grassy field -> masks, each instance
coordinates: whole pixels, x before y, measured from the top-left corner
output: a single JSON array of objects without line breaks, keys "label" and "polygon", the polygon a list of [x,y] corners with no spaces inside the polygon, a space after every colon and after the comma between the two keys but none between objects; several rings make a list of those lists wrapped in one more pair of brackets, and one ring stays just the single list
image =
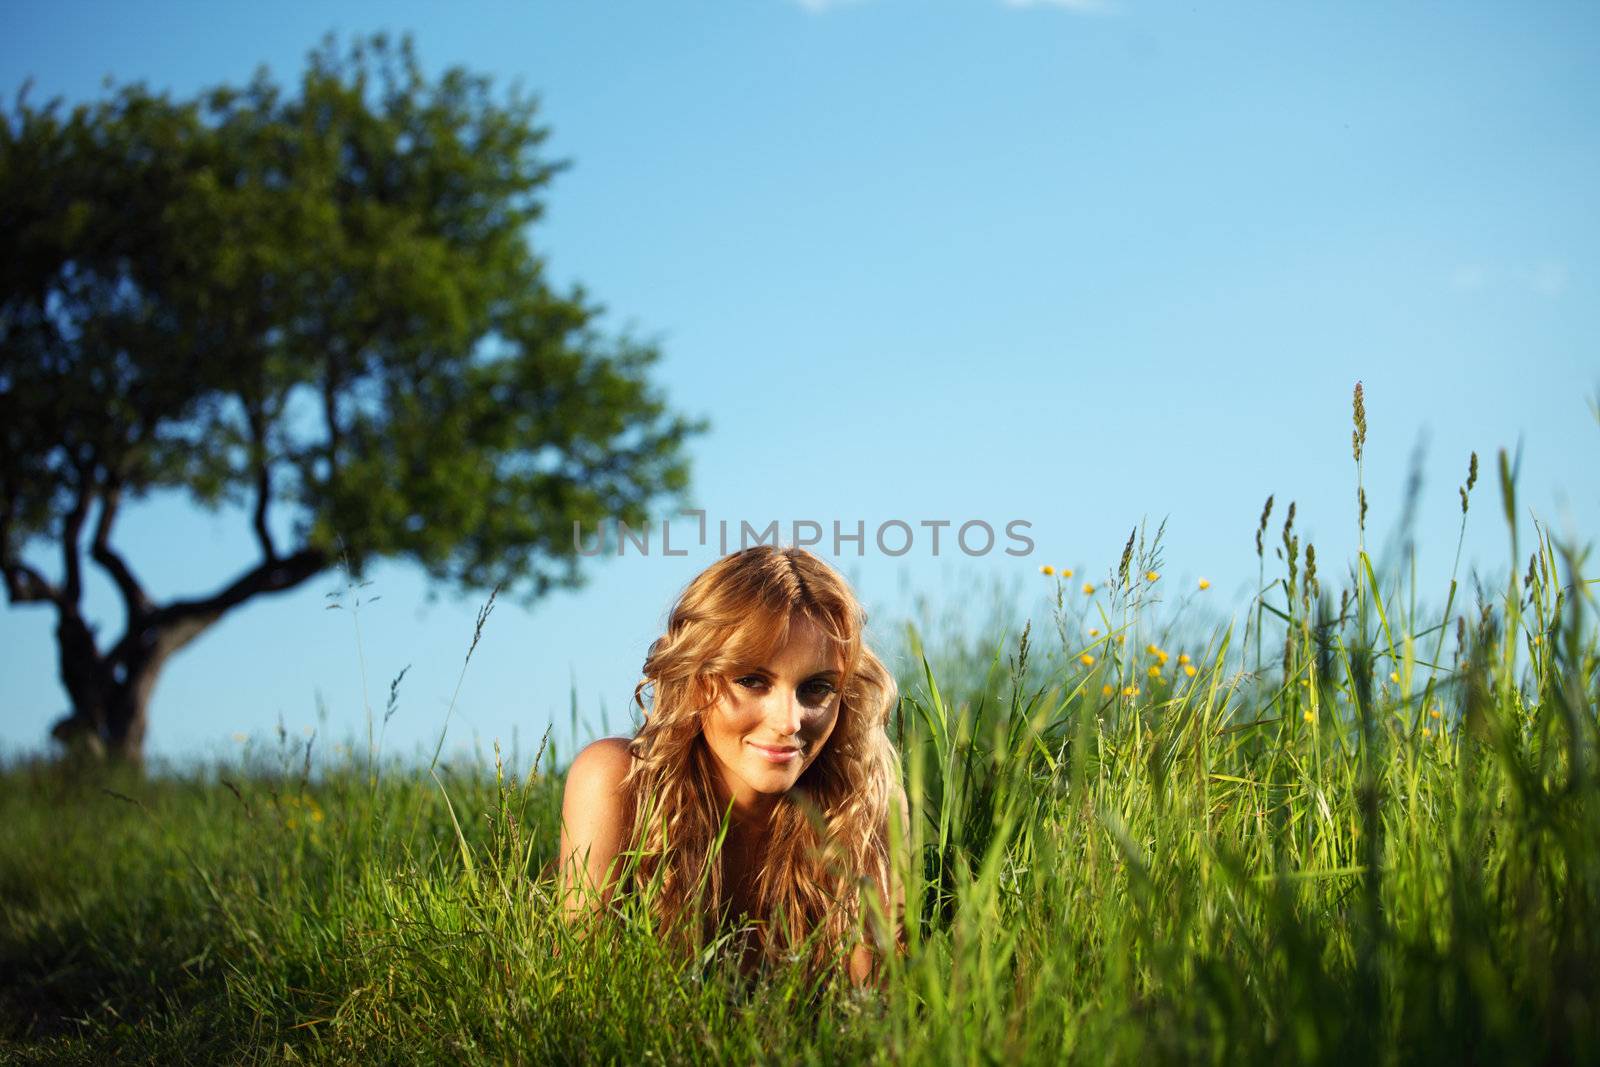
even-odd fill
[{"label": "grassy field", "polygon": [[[1132,1062],[1547,1063],[1600,1061],[1600,783],[1592,580],[1539,529],[1502,588],[1470,598],[1454,582],[1431,610],[1398,595],[1406,573],[1384,574],[1359,555],[1344,589],[1334,591],[1281,515],[1261,519],[1262,590],[1239,633],[1158,607],[1160,537],[1130,540],[1111,581],[1086,594],[1082,578],[1052,573],[1057,609],[1023,634],[987,635],[988,663],[930,647],[893,723],[918,819],[899,854],[912,888],[911,948],[880,991],[805,988],[793,972],[743,983],[718,947],[691,965],[672,962],[638,922],[577,942],[554,918],[546,864],[556,849],[562,775],[550,748],[524,767],[317,762],[285,737],[276,752],[184,776],[140,779],[13,765],[0,781],[0,1050],[27,1062]],[[1517,513],[1508,475],[1498,488],[1507,514]]]}]

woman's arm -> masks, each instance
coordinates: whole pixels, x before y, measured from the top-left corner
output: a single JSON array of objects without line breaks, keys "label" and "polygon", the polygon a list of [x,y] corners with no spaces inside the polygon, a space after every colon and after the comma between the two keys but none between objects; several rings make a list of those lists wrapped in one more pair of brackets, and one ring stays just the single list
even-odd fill
[{"label": "woman's arm", "polygon": [[[905,886],[899,875],[898,867],[891,855],[888,872],[890,887],[888,894],[878,893],[878,903],[889,920],[890,928],[888,943],[891,951],[899,952],[906,907]],[[849,962],[849,973],[854,984],[862,984],[870,980],[881,987],[884,977],[884,968],[872,946],[864,941],[855,947]],[[891,805],[891,814],[898,816],[900,822],[899,839],[903,848],[909,848],[911,823],[909,803],[904,788],[897,783],[896,795]]]},{"label": "woman's arm", "polygon": [[595,908],[609,897],[615,873],[609,869],[622,847],[626,833],[620,785],[631,764],[627,740],[620,738],[604,738],[591,743],[580,752],[569,767],[564,791],[558,869],[562,915],[571,919]]}]

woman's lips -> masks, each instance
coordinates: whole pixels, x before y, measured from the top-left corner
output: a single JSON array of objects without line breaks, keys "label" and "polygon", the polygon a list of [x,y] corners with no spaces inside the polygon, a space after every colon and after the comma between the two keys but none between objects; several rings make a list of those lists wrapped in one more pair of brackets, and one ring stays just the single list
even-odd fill
[{"label": "woman's lips", "polygon": [[801,751],[797,748],[783,747],[770,747],[751,742],[752,746],[762,758],[774,763],[786,763],[798,759]]}]

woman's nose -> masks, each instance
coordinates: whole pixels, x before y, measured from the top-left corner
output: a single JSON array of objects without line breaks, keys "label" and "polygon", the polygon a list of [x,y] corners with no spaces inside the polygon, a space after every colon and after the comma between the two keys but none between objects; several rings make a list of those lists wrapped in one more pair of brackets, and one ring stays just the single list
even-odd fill
[{"label": "woman's nose", "polygon": [[772,724],[782,736],[794,735],[799,733],[803,719],[803,706],[797,689],[780,687],[774,687],[773,707],[770,711]]}]

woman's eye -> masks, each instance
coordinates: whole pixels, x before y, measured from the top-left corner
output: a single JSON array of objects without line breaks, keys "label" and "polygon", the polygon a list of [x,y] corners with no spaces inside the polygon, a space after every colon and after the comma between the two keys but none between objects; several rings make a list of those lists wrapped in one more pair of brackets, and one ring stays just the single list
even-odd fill
[{"label": "woman's eye", "polygon": [[822,703],[836,690],[830,682],[812,682],[804,688],[810,692],[814,703]]},{"label": "woman's eye", "polygon": [[[815,681],[802,685],[801,690],[802,697],[813,705],[823,703],[835,692],[835,688],[831,683],[824,681]],[[765,688],[768,683],[764,677],[753,675],[734,678],[735,684],[747,689],[757,690]]]}]

